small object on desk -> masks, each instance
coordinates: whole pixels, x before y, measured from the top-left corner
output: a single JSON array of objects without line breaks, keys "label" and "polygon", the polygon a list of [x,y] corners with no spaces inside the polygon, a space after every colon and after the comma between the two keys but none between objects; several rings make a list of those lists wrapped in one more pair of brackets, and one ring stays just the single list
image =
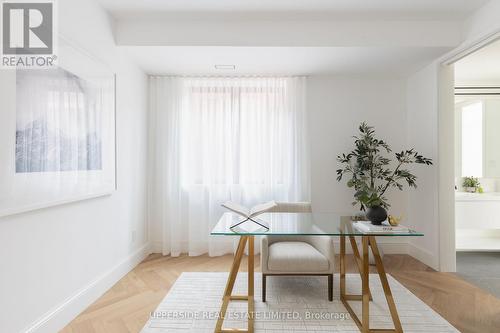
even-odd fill
[{"label": "small object on desk", "polygon": [[262,220],[263,219],[254,218],[250,219],[242,217],[238,222],[234,224],[229,227],[230,230],[236,233],[244,233],[261,232],[265,232],[269,231],[269,226],[267,222]]},{"label": "small object on desk", "polygon": [[276,201],[271,201],[261,204],[255,206],[250,209],[239,204],[229,201],[222,204],[223,207],[227,209],[248,219],[251,219],[259,215],[268,211],[277,206]]},{"label": "small object on desk", "polygon": [[383,221],[381,225],[374,225],[370,222],[364,221],[358,221],[353,223],[353,227],[359,231],[363,233],[410,233],[411,231],[409,228],[401,225],[395,226],[390,225],[387,221]]},{"label": "small object on desk", "polygon": [[367,219],[370,220],[373,225],[380,225],[386,220],[388,215],[386,209],[383,207],[379,205],[373,205],[375,206],[370,206],[367,211],[366,214]]},{"label": "small object on desk", "polygon": [[239,204],[232,202],[226,202],[222,204],[223,207],[235,213],[244,217],[244,219],[230,227],[231,229],[237,227],[245,222],[250,221],[268,230],[269,229],[264,223],[257,221],[256,217],[259,215],[264,213],[272,209],[277,206],[276,201],[270,201],[265,203],[257,205],[251,208],[250,209]]},{"label": "small object on desk", "polygon": [[397,217],[393,215],[389,215],[388,217],[388,221],[391,226],[397,226],[399,225],[401,220],[402,220],[402,216]]}]

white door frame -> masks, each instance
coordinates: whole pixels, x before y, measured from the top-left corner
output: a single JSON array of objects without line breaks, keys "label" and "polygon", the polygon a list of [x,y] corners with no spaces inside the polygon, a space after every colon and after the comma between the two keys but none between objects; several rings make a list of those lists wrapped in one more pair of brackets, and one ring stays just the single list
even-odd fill
[{"label": "white door frame", "polygon": [[457,61],[499,39],[500,39],[500,28],[492,33],[486,34],[479,38],[466,42],[447,54],[439,60],[438,79],[438,152],[439,174],[438,194],[439,238],[439,270],[446,272],[456,272],[456,266],[455,219],[455,202],[454,191],[455,181],[454,158],[454,71],[453,64]]}]

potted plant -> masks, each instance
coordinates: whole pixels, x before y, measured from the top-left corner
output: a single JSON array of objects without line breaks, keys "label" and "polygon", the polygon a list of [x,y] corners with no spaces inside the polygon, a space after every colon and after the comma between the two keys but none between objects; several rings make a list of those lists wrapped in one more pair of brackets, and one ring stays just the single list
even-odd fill
[{"label": "potted plant", "polygon": [[386,192],[391,188],[403,189],[404,181],[410,187],[416,188],[416,176],[403,167],[414,163],[428,165],[432,165],[432,160],[424,157],[412,149],[402,151],[394,154],[397,163],[392,163],[391,158],[384,156],[392,152],[391,148],[385,141],[375,138],[375,129],[363,122],[359,127],[359,135],[354,137],[355,149],[347,154],[338,155],[337,160],[343,166],[337,171],[337,180],[341,181],[343,177],[349,175],[347,186],[355,190],[353,206],[359,204],[362,211],[366,211],[367,218],[374,224],[378,225],[388,218],[386,209],[390,207],[385,196]]},{"label": "potted plant", "polygon": [[470,177],[465,177],[464,176],[462,185],[464,189],[466,192],[475,193],[480,186],[480,184],[478,180],[478,178]]}]

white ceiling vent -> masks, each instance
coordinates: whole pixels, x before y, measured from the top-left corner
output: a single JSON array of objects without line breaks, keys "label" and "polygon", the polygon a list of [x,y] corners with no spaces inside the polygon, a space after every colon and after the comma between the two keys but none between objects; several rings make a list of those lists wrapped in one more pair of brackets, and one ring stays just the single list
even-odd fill
[{"label": "white ceiling vent", "polygon": [[215,65],[215,69],[222,70],[235,70],[235,65]]}]

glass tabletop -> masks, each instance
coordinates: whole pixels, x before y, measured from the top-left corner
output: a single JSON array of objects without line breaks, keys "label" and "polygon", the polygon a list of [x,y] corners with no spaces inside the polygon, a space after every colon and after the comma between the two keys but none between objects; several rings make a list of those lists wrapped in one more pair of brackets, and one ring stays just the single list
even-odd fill
[{"label": "glass tabletop", "polygon": [[397,231],[382,228],[374,232],[363,232],[354,227],[350,216],[343,215],[335,213],[268,213],[262,214],[252,220],[247,220],[243,217],[234,213],[226,212],[221,218],[213,229],[211,235],[237,236],[240,235],[279,235],[284,236],[289,235],[326,236],[354,235],[353,236],[371,235],[378,236],[423,236],[423,233],[418,232],[410,228],[403,231]]}]

